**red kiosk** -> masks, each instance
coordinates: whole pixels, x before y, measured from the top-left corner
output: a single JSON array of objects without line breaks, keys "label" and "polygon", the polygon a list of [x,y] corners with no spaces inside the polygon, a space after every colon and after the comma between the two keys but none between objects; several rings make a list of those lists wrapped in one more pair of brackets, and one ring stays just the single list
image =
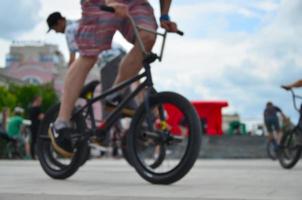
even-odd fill
[{"label": "red kiosk", "polygon": [[204,130],[207,135],[221,135],[223,134],[222,127],[222,108],[227,107],[228,103],[224,101],[194,101],[192,103],[197,111],[200,118],[205,126],[204,125]]},{"label": "red kiosk", "polygon": [[[192,103],[196,110],[198,114],[205,133],[205,134],[210,135],[221,135],[223,134],[222,127],[222,108],[227,107],[228,103],[224,101],[193,101]],[[173,107],[168,105],[165,106],[165,107],[168,113],[169,118],[168,119],[168,124],[175,128],[173,132],[175,133],[179,133],[178,126],[182,118],[182,113],[181,113]]]}]

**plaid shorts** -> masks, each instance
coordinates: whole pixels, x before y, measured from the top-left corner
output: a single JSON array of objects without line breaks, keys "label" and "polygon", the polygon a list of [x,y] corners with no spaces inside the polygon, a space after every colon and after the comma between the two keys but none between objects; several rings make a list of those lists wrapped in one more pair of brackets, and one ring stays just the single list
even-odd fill
[{"label": "plaid shorts", "polygon": [[[99,10],[99,5],[105,4],[105,0],[90,0],[82,2],[82,17],[76,38],[76,41],[79,49],[80,55],[85,56],[97,56],[101,51],[112,48],[111,47],[112,40],[114,35],[117,30],[121,32],[121,33],[127,41],[133,44],[135,41],[135,37],[134,32],[130,23],[128,19],[124,18],[117,17],[115,14]],[[149,3],[145,0],[119,0],[123,3],[128,4],[129,8],[129,12],[137,24],[137,25],[153,30],[157,30],[157,24],[154,15],[153,9]]]}]

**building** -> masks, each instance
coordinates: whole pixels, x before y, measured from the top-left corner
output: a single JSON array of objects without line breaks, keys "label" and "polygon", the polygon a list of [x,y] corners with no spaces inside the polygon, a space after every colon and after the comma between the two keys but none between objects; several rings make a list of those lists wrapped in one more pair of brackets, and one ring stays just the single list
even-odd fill
[{"label": "building", "polygon": [[224,114],[223,117],[223,131],[226,132],[228,131],[230,124],[230,123],[238,121],[240,122],[241,121],[240,116],[238,113],[233,113],[235,114]]},{"label": "building", "polygon": [[[14,41],[11,46],[9,52],[6,57],[6,62],[4,72],[7,76],[29,83],[34,84],[43,84],[51,82],[60,95],[63,91],[64,78],[67,70],[67,65],[63,55],[60,51],[57,45],[49,44],[43,42],[35,41]],[[99,75],[95,70],[89,77],[87,80],[98,79]]]},{"label": "building", "polygon": [[248,134],[246,124],[241,121],[240,117],[241,116],[237,113],[233,114],[227,114],[223,115],[223,130],[226,134],[231,135],[244,135]]},{"label": "building", "polygon": [[59,50],[57,45],[46,44],[42,42],[28,41],[20,41],[16,42],[13,42],[10,48],[10,50],[6,57],[5,66],[5,73],[9,76],[26,82],[32,84],[42,84],[52,82],[54,85],[57,91],[62,91],[61,74],[65,74],[66,69],[64,57]]},{"label": "building", "polygon": [[10,84],[12,83],[18,85],[23,85],[27,83],[23,81],[16,78],[11,77],[7,75],[4,73],[4,69],[2,68],[0,68],[0,86],[2,86],[6,87]]}]

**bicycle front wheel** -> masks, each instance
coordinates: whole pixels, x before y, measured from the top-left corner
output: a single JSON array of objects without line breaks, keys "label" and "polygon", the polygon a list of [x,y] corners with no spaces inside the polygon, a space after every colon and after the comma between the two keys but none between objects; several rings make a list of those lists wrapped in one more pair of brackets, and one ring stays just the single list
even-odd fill
[{"label": "bicycle front wheel", "polygon": [[185,98],[178,94],[170,92],[163,92],[150,96],[148,106],[145,102],[139,107],[132,121],[129,134],[127,136],[129,157],[134,167],[141,177],[154,184],[171,184],[183,178],[190,170],[193,166],[199,154],[201,142],[201,127],[197,113],[191,103]]},{"label": "bicycle front wheel", "polygon": [[292,168],[296,165],[300,158],[302,149],[301,148],[301,147],[296,145],[297,143],[297,137],[299,133],[300,135],[298,127],[293,129],[293,130],[289,132],[284,134],[282,137],[280,145],[280,150],[278,154],[278,158],[280,163],[282,167],[286,169],[290,169]]}]

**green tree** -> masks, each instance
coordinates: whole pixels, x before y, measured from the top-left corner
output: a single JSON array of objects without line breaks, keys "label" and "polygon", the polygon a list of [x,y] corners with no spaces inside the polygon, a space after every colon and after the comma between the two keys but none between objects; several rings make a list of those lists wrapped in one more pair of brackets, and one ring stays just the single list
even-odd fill
[{"label": "green tree", "polygon": [[3,107],[9,107],[11,109],[16,105],[17,99],[15,95],[11,93],[4,87],[0,86],[0,111],[1,111]]},{"label": "green tree", "polygon": [[[32,102],[35,96],[41,96],[43,100],[42,107],[42,111],[45,112],[51,105],[55,104],[58,100],[57,94],[56,93],[52,85],[51,84],[37,85],[27,85],[21,86],[13,84],[10,84],[8,88],[8,94],[10,94],[15,100],[13,103],[9,104],[9,107],[12,108],[16,106],[19,106],[27,110],[30,105]],[[6,100],[6,106],[8,105],[7,102],[9,100]]]}]

